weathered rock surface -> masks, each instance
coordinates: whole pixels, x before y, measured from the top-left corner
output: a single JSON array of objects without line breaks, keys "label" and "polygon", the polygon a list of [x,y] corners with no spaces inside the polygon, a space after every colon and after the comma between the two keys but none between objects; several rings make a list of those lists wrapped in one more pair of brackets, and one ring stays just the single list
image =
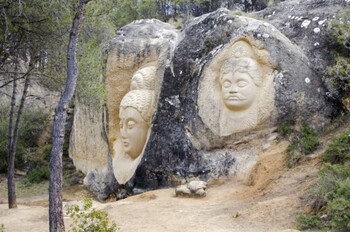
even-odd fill
[{"label": "weathered rock surface", "polygon": [[332,53],[332,48],[327,41],[326,30],[329,22],[333,19],[339,11],[350,7],[350,2],[347,0],[328,0],[330,1],[320,0],[303,1],[297,0],[289,0],[272,7],[263,10],[256,13],[257,16],[272,24],[299,47],[303,50],[308,59],[309,64],[317,74],[323,81],[327,88],[326,94],[335,104],[339,104],[339,97],[327,80],[327,67],[332,60],[330,56]]},{"label": "weathered rock surface", "polygon": [[[234,16],[224,8],[213,13],[196,18],[183,31],[184,36],[175,49],[172,67],[165,70],[163,85],[149,143],[145,151],[145,158],[136,173],[135,181],[138,186],[155,188],[173,183],[175,177],[182,178],[190,176],[201,176],[205,178],[216,177],[220,175],[244,175],[254,164],[268,135],[278,123],[288,121],[300,124],[304,122],[314,126],[321,126],[328,122],[331,115],[334,111],[333,105],[326,97],[326,91],[320,78],[303,50],[277,30],[274,26],[265,22],[246,17]],[[273,70],[273,81],[275,94],[274,101],[274,108],[268,118],[253,130],[234,133],[228,136],[220,136],[215,133],[204,123],[198,112],[198,97],[199,87],[206,69],[212,60],[236,41],[242,40],[262,48],[268,52],[268,58]],[[178,104],[173,104],[175,98]]]},{"label": "weathered rock surface", "polygon": [[[320,128],[329,122],[332,116],[337,113],[338,101],[329,94],[323,79],[328,63],[328,49],[324,37],[323,28],[338,10],[349,5],[347,1],[292,1],[284,2],[273,8],[266,9],[255,14],[265,17],[264,21],[246,17],[233,15],[227,9],[220,9],[212,13],[195,18],[180,32],[169,25],[156,20],[142,20],[123,27],[111,44],[106,73],[107,105],[106,124],[96,129],[100,135],[105,129],[108,140],[98,144],[104,144],[103,161],[108,166],[101,176],[112,176],[127,166],[132,168],[131,172],[117,184],[106,182],[106,186],[114,185],[108,190],[118,188],[120,192],[137,192],[176,184],[188,178],[199,177],[206,180],[223,176],[236,176],[238,180],[247,181],[247,174],[252,169],[263,150],[267,149],[277,125],[283,122],[289,122],[298,125],[305,123],[315,128]],[[120,166],[118,162],[108,162],[120,154],[116,144],[125,149],[129,143],[124,142],[119,128],[120,122],[119,105],[126,93],[133,89],[132,78],[138,70],[150,66],[155,68],[155,82],[154,87],[156,107],[149,133],[141,154]],[[231,103],[224,100],[224,75],[233,71],[224,72],[222,68],[230,59],[243,67],[250,62],[259,72],[256,78],[246,79],[245,85],[253,80],[255,84],[252,105],[248,104],[242,109],[228,108]],[[81,154],[87,157],[94,157],[83,147]],[[105,139],[96,132],[93,136],[97,140]],[[84,143],[78,143],[74,149],[78,150]],[[230,102],[237,101],[235,94]],[[316,25],[321,32],[315,32]],[[83,165],[92,168],[89,163]],[[95,178],[99,179],[98,170]],[[206,102],[211,105],[206,108]]]},{"label": "weathered rock surface", "polygon": [[112,174],[111,159],[108,147],[107,136],[105,132],[105,120],[103,108],[98,108],[90,109],[82,104],[77,103],[74,110],[74,121],[70,137],[69,155],[77,169],[81,171],[86,175],[84,179],[84,185],[88,187],[98,198],[103,199],[107,198],[110,193],[116,191],[116,182],[115,178]]}]

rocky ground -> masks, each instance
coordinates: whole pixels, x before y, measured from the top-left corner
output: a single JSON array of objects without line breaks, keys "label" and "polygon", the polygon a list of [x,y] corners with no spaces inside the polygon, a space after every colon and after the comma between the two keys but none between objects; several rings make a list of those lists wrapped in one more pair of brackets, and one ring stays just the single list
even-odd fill
[{"label": "rocky ground", "polygon": [[[107,212],[110,216],[119,226],[119,231],[147,231],[151,232],[162,231],[237,231],[241,232],[260,231],[296,231],[295,216],[303,210],[303,194],[317,179],[317,175],[320,164],[319,156],[324,148],[320,149],[307,160],[297,167],[290,169],[286,167],[285,156],[285,150],[288,145],[287,141],[275,141],[261,157],[255,168],[245,180],[229,179],[209,183],[206,197],[200,199],[175,197],[174,189],[165,189],[148,192],[119,201],[107,203],[93,203],[96,207]],[[4,224],[6,231],[48,231],[48,211],[47,194],[34,197],[19,198],[19,208],[12,210],[7,209],[6,198],[0,197],[0,224]],[[80,200],[89,193],[78,187],[65,190],[64,198],[66,202]],[[71,222],[70,217],[64,217],[67,228]],[[3,179],[1,185],[5,184]]]}]

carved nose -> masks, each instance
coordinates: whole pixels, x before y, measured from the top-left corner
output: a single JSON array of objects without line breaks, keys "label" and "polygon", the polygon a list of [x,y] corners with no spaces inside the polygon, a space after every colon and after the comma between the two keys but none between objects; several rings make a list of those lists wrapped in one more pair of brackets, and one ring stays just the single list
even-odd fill
[{"label": "carved nose", "polygon": [[121,137],[125,139],[126,138],[126,134],[125,127],[121,128],[120,131]]},{"label": "carved nose", "polygon": [[229,91],[231,93],[236,93],[238,90],[237,86],[233,85],[232,85]]}]

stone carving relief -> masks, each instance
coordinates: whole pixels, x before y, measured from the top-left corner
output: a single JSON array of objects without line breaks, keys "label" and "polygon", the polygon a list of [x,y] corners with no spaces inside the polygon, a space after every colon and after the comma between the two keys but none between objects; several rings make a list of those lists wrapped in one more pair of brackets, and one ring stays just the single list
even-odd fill
[{"label": "stone carving relief", "polygon": [[198,100],[199,114],[206,125],[216,134],[222,136],[227,136],[239,132],[253,129],[265,120],[273,110],[274,104],[273,71],[269,56],[267,51],[248,39],[241,39],[230,44],[212,60],[203,73],[198,92]]},{"label": "stone carving relief", "polygon": [[119,108],[119,136],[113,145],[114,156],[113,159],[113,166],[114,174],[119,184],[125,184],[133,175],[142,158],[145,146],[149,137],[152,118],[155,108],[155,72],[156,70],[154,66],[150,66],[141,69],[135,72],[131,79],[130,86],[130,91],[125,94],[121,101]]}]

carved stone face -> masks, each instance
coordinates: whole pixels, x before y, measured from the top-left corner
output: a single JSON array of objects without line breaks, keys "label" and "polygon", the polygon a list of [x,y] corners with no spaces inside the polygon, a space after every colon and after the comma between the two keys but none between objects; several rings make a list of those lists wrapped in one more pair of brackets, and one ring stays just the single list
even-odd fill
[{"label": "carved stone face", "polygon": [[125,151],[130,157],[134,159],[138,157],[141,153],[147,139],[147,135],[149,127],[145,120],[141,116],[141,115],[135,108],[131,107],[124,108],[120,108],[120,114],[119,112],[120,122],[120,130],[121,140]]},{"label": "carved stone face", "polygon": [[254,101],[257,91],[257,87],[248,73],[241,72],[237,71],[235,72],[231,71],[229,72],[225,72],[221,73],[221,93],[223,101],[226,107],[231,110],[235,111],[239,111],[247,109],[251,106]]}]

